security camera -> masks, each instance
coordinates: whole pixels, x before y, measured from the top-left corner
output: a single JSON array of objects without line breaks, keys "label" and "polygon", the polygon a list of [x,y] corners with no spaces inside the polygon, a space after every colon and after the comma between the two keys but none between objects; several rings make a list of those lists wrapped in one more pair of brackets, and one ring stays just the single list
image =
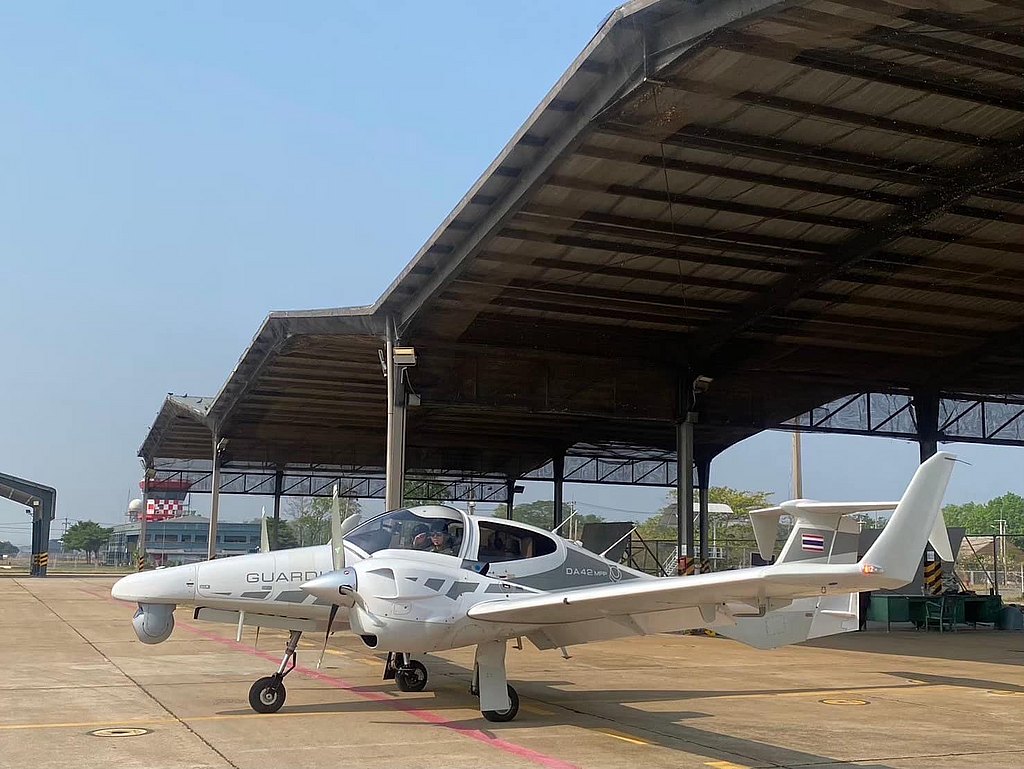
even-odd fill
[{"label": "security camera", "polygon": [[706,393],[714,380],[710,377],[701,375],[695,378],[693,384],[693,389],[694,393]]}]

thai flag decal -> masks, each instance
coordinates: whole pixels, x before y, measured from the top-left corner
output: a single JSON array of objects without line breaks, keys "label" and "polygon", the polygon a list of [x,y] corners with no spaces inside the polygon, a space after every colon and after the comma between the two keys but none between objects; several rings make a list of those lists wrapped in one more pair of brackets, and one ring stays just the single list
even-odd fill
[{"label": "thai flag decal", "polygon": [[824,552],[825,548],[824,536],[820,535],[803,533],[801,536],[801,542],[802,550],[812,552]]}]

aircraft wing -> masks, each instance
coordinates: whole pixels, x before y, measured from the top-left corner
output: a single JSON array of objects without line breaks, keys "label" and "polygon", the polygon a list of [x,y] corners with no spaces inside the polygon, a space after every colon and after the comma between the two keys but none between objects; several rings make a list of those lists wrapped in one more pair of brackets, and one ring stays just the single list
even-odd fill
[{"label": "aircraft wing", "polygon": [[797,564],[781,565],[691,576],[646,580],[636,580],[590,588],[558,591],[479,603],[469,610],[469,616],[478,620],[520,625],[558,625],[610,618],[625,617],[690,608],[704,608],[706,613],[725,603],[749,604],[755,611],[769,599],[781,601],[830,593],[846,593],[874,587],[870,575],[863,574],[857,564]]}]

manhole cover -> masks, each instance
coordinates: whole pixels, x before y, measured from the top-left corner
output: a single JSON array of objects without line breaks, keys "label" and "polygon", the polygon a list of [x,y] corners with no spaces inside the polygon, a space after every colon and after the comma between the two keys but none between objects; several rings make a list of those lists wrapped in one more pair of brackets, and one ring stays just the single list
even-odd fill
[{"label": "manhole cover", "polygon": [[820,700],[821,703],[829,705],[846,706],[857,706],[870,704],[867,701],[859,699],[835,698],[825,699]]},{"label": "manhole cover", "polygon": [[90,736],[105,737],[131,737],[149,734],[153,730],[142,728],[116,727],[97,729],[89,732]]}]

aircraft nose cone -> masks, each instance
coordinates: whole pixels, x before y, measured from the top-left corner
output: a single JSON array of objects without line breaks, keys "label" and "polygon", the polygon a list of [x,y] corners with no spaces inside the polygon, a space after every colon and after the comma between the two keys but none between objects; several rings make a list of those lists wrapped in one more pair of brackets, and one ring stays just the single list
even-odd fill
[{"label": "aircraft nose cone", "polygon": [[358,577],[356,571],[351,566],[335,571],[329,572],[300,585],[300,588],[306,592],[332,604],[340,604],[358,589]]},{"label": "aircraft nose cone", "polygon": [[111,596],[118,600],[144,603],[148,602],[165,603],[189,602],[195,599],[196,573],[196,565],[185,565],[176,567],[141,572],[123,577],[115,583],[111,590]]}]

